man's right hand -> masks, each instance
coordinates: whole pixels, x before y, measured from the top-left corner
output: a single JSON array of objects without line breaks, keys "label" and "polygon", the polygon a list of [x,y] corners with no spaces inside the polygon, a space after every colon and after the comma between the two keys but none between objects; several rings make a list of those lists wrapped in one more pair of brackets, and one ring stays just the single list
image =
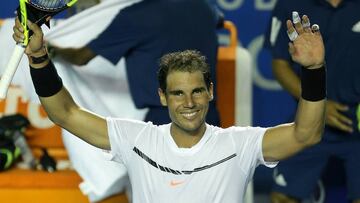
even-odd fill
[{"label": "man's right hand", "polygon": [[352,126],[352,120],[342,114],[342,112],[344,112],[348,110],[348,108],[347,106],[336,102],[331,100],[328,100],[326,104],[326,123],[327,125],[337,129],[343,131],[350,133],[354,132],[353,131]]}]

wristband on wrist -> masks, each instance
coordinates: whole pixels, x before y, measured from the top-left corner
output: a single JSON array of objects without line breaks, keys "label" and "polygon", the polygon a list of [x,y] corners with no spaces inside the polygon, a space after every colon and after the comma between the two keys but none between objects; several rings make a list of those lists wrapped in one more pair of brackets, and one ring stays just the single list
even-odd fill
[{"label": "wristband on wrist", "polygon": [[39,57],[30,56],[31,60],[33,64],[40,64],[44,62],[49,59],[49,57],[47,53],[46,54]]},{"label": "wristband on wrist", "polygon": [[62,89],[63,85],[62,81],[57,72],[52,62],[50,61],[45,67],[41,68],[32,68],[30,65],[30,72],[35,90],[38,96],[43,97],[49,97],[54,95],[60,91]]},{"label": "wristband on wrist", "polygon": [[302,67],[301,76],[301,90],[302,88],[301,97],[304,99],[310,101],[318,101],[322,100],[326,98],[326,71],[325,66],[320,67],[322,68],[313,69],[309,69]]}]

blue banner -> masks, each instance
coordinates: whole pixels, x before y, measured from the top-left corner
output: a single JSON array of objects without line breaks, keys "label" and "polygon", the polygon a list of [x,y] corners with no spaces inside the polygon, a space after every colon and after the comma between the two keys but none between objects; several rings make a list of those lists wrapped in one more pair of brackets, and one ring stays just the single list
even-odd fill
[{"label": "blue banner", "polygon": [[0,18],[5,18],[14,17],[15,15],[15,11],[16,9],[19,5],[19,1],[9,0],[4,0],[7,2],[3,2],[3,4],[4,5],[0,6]]}]

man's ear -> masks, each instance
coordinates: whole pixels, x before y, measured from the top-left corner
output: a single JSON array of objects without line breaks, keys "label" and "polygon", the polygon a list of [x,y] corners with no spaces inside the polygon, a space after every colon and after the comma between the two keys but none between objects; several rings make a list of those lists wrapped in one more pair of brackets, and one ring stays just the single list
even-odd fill
[{"label": "man's ear", "polygon": [[211,83],[209,87],[209,101],[212,101],[214,97],[213,92],[213,83]]},{"label": "man's ear", "polygon": [[160,103],[161,101],[162,106],[167,106],[166,96],[162,89],[160,88],[158,88],[158,92],[160,99]]}]

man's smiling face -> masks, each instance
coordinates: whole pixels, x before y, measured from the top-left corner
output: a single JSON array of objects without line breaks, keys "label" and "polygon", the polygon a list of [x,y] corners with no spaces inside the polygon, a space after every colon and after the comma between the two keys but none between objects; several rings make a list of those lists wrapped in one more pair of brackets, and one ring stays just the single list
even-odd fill
[{"label": "man's smiling face", "polygon": [[209,104],[213,97],[213,87],[211,84],[208,90],[203,75],[201,71],[190,72],[182,71],[171,71],[167,76],[166,81],[167,85],[166,92],[159,90],[160,99],[162,104],[168,106],[169,114],[173,124],[174,130],[184,132],[190,135],[195,134],[201,129],[205,126],[205,118],[208,110]]}]

